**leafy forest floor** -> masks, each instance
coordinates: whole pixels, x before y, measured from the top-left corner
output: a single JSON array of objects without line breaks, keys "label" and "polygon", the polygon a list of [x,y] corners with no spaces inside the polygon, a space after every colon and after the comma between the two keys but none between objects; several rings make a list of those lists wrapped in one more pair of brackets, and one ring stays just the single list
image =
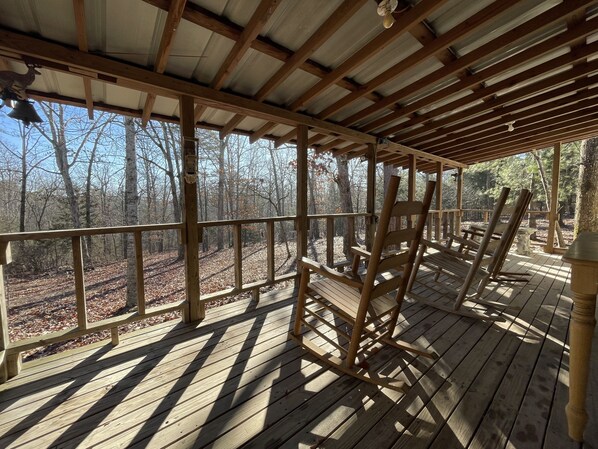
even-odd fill
[{"label": "leafy forest floor", "polygon": [[[34,274],[11,273],[10,268],[5,273],[5,287],[7,295],[10,339],[16,341],[77,326],[73,268],[63,267],[57,271]],[[126,260],[94,267],[85,272],[88,322],[94,322],[135,310],[126,307]],[[185,299],[183,261],[177,258],[176,251],[144,255],[144,276],[146,304],[148,308]],[[234,248],[227,248],[220,251],[212,250],[200,254],[200,287],[202,294],[223,290],[234,286]],[[243,247],[243,283],[249,283],[266,278],[266,245],[254,244]],[[29,351],[23,354],[25,360],[30,360],[109,338],[111,332],[103,331],[68,341]],[[278,276],[295,271],[295,242],[289,242],[288,246],[278,243],[275,248],[276,272]],[[181,317],[178,311],[119,326],[120,334]],[[320,239],[309,242],[309,257],[325,261],[326,239]],[[536,240],[532,241],[533,251],[540,251],[546,240],[547,220],[538,220]],[[248,297],[250,292],[208,303],[207,309]],[[568,245],[572,240],[573,232],[573,220],[566,220],[563,234]],[[335,261],[342,261],[342,237],[335,237]],[[260,290],[264,292],[272,289],[289,287],[293,281],[287,281]]]}]

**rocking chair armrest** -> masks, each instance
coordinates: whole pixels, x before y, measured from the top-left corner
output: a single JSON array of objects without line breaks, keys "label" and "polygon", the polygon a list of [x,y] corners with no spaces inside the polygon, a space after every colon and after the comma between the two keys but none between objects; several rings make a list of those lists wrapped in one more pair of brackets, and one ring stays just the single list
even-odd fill
[{"label": "rocking chair armrest", "polygon": [[479,242],[476,241],[469,238],[465,238],[457,235],[451,234],[449,236],[449,240],[450,240],[468,248],[476,250],[479,246]]},{"label": "rocking chair armrest", "polygon": [[309,270],[319,274],[325,277],[339,282],[358,289],[363,287],[363,283],[354,278],[342,273],[340,273],[328,267],[305,257],[301,258],[301,264],[303,268],[308,268]]},{"label": "rocking chair armrest", "polygon": [[430,240],[421,239],[421,245],[426,248],[432,248],[437,250],[445,254],[464,260],[473,260],[474,256],[464,253],[448,248],[444,245],[429,241]]},{"label": "rocking chair armrest", "polygon": [[364,258],[369,259],[371,255],[371,252],[366,250],[362,248],[357,246],[353,246],[352,248],[351,246],[351,251],[356,255],[360,256]]}]

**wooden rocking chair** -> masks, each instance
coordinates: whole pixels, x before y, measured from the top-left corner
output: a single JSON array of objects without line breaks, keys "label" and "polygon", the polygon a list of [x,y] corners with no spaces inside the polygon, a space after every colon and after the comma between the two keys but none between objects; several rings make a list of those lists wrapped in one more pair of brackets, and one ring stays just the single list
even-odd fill
[{"label": "wooden rocking chair", "polygon": [[[528,273],[508,272],[502,271],[505,262],[526,212],[528,208],[533,194],[528,189],[522,189],[513,210],[512,210],[507,223],[502,223],[495,227],[495,235],[501,224],[500,236],[491,241],[487,247],[486,252],[491,258],[486,271],[488,275],[485,279],[487,282],[481,286],[482,291],[489,281],[503,282],[527,282]],[[471,237],[473,234],[469,232],[469,239],[466,232],[466,238],[450,235],[446,246],[450,247],[454,241],[459,244],[460,251],[464,251],[469,253],[478,251],[479,242]]]},{"label": "wooden rocking chair", "polygon": [[[400,178],[392,176],[379,220],[371,252],[353,247],[355,255],[352,273],[340,273],[306,258],[301,260],[302,270],[294,328],[289,336],[315,356],[334,367],[359,379],[404,392],[406,383],[389,377],[368,368],[369,364],[363,358],[376,352],[375,346],[378,342],[435,359],[436,354],[392,338],[429,209],[434,190],[435,182],[429,182],[423,201],[395,201]],[[398,221],[403,217],[417,217],[415,226],[389,232],[389,224],[393,215]],[[302,334],[303,327],[324,342],[321,347],[310,339],[308,334]],[[359,260],[366,259],[367,269],[363,276],[358,275]],[[323,279],[310,282],[311,272],[322,275]],[[325,333],[330,329],[337,335],[336,341]],[[407,242],[408,249],[401,249],[401,243]],[[351,327],[350,332],[343,329],[344,325]],[[316,328],[317,323],[323,323],[324,327]],[[398,289],[394,296],[389,293]],[[326,348],[336,348],[334,352]]]},{"label": "wooden rocking chair", "polygon": [[[407,297],[422,303],[448,312],[471,317],[486,319],[493,319],[492,317],[482,314],[463,305],[466,300],[472,300],[487,306],[504,307],[504,304],[479,299],[488,281],[490,274],[486,267],[490,266],[498,253],[502,248],[500,244],[495,245],[490,254],[486,254],[494,232],[509,193],[510,189],[504,187],[496,203],[489,223],[480,241],[459,239],[454,236],[446,245],[428,241],[423,239],[407,288]],[[419,272],[420,265],[424,265],[434,273],[431,280],[429,273],[423,275],[427,277],[424,285],[429,286],[433,283],[437,283],[442,289],[451,291],[457,296],[453,301],[442,298],[435,300],[430,300],[412,291]],[[468,297],[469,289],[477,287],[475,294]],[[453,249],[452,244],[456,239],[460,246]],[[443,280],[439,282],[440,275],[446,276],[450,281]]]}]

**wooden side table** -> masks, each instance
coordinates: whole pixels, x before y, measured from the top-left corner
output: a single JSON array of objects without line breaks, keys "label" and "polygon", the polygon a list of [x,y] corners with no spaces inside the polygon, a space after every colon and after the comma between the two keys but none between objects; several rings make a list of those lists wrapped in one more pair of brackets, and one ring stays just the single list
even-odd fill
[{"label": "wooden side table", "polygon": [[598,290],[598,233],[590,232],[584,232],[579,235],[564,255],[562,260],[571,264],[571,288],[573,300],[573,308],[571,316],[570,335],[570,350],[569,401],[566,407],[566,412],[569,436],[576,442],[582,442],[584,432],[588,419],[588,415],[585,408],[586,394],[589,372],[592,341],[596,321],[595,317],[596,297]]}]

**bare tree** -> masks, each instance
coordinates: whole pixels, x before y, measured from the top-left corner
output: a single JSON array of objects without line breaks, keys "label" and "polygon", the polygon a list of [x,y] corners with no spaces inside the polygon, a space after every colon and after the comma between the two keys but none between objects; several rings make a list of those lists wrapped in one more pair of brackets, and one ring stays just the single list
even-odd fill
[{"label": "bare tree", "polygon": [[[345,155],[336,156],[337,169],[338,171],[335,180],[339,190],[341,206],[341,212],[353,213],[353,207],[350,182],[349,177],[348,161]],[[350,246],[353,239],[351,238],[350,234],[353,230],[348,228],[350,226],[343,226],[343,252],[348,259],[350,256]],[[345,223],[345,219],[341,222]]]}]

